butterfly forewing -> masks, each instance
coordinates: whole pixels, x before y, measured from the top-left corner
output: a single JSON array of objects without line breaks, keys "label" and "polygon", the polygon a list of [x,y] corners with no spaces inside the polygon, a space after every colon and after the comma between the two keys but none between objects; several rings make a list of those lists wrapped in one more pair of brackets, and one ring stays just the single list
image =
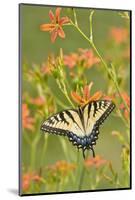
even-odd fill
[{"label": "butterfly forewing", "polygon": [[59,134],[65,133],[70,131],[76,134],[76,132],[78,136],[83,137],[84,133],[84,130],[82,125],[81,120],[78,114],[77,110],[72,109],[68,109],[70,110],[67,110],[60,112],[56,114],[51,117],[50,117],[42,124],[41,129],[42,130],[48,132]]}]

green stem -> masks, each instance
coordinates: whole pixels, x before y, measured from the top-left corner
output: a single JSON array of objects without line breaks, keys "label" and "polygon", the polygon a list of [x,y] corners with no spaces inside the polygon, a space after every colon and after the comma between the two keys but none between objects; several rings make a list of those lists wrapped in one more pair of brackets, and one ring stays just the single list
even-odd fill
[{"label": "green stem", "polygon": [[77,191],[78,190],[78,186],[80,171],[80,164],[81,166],[80,155],[79,151],[78,149],[76,160],[76,169],[74,177],[75,177],[74,182],[74,189],[75,187]]},{"label": "green stem", "polygon": [[35,145],[32,144],[31,147],[31,160],[30,167],[32,171],[34,169],[35,161],[35,157],[36,149]]},{"label": "green stem", "polygon": [[46,152],[48,143],[48,135],[45,134],[44,137],[44,143],[42,152],[41,156],[41,160],[40,163],[41,161],[41,166],[43,166]]},{"label": "green stem", "polygon": [[77,17],[75,9],[73,7],[73,11],[74,17],[75,25],[78,26]]},{"label": "green stem", "polygon": [[92,41],[92,46],[96,53],[100,59],[105,68],[112,80],[116,88],[119,95],[123,102],[125,106],[129,113],[129,109],[123,97],[122,97],[120,89],[117,82],[114,78],[112,74],[108,68],[108,67],[106,63],[100,54],[96,47],[94,43]]},{"label": "green stem", "polygon": [[74,105],[70,99],[68,95],[67,91],[64,91],[65,96],[72,107],[74,107]]},{"label": "green stem", "polygon": [[61,106],[62,108],[67,109],[68,107],[59,99],[55,96],[54,97],[56,100],[57,104]]},{"label": "green stem", "polygon": [[50,93],[54,98],[56,101],[62,108],[67,109],[67,105],[66,107],[63,102],[58,98],[57,98],[52,90],[48,91],[47,92],[47,88],[44,87],[44,84],[42,84],[42,94],[44,97],[44,94],[47,95]]},{"label": "green stem", "polygon": [[80,26],[76,26],[72,21],[71,19],[70,21],[71,25],[73,25],[81,34],[91,45],[92,42],[83,32],[79,27]]},{"label": "green stem", "polygon": [[[64,81],[62,81],[61,83],[59,82],[59,83],[57,82],[58,85],[62,93],[64,94],[64,95],[72,107],[74,107],[74,106],[68,95],[68,93],[66,88],[66,85],[65,85]],[[62,85],[61,85],[62,84]],[[62,87],[61,87],[62,86]]]},{"label": "green stem", "polygon": [[[86,167],[85,169],[84,163],[82,163],[83,167],[82,165],[82,170],[81,171],[79,183],[78,188],[79,191],[82,189],[84,178],[86,171]],[[88,150],[86,154],[86,159],[87,159],[89,152]]]},{"label": "green stem", "polygon": [[[106,63],[100,54],[95,45],[94,42],[85,35],[82,30],[71,21],[71,25],[73,25],[80,33],[90,44],[94,50],[97,55],[100,59],[107,72],[111,78],[117,90],[119,95],[123,102],[127,110],[129,111],[129,109],[126,103],[121,94],[120,88],[119,88],[118,84],[114,78],[108,67]],[[92,21],[91,22],[92,24]]]},{"label": "green stem", "polygon": [[69,161],[70,159],[68,158],[70,158],[68,149],[67,148],[67,144],[64,138],[61,137],[60,140],[60,142],[62,146],[63,151],[65,155],[66,160]]},{"label": "green stem", "polygon": [[125,125],[129,130],[130,127],[128,122],[127,124],[127,122],[123,116],[121,111],[118,107],[117,105],[118,110],[119,114]]},{"label": "green stem", "polygon": [[31,145],[31,161],[30,165],[32,170],[34,169],[35,165],[35,160],[36,156],[35,158],[36,154],[36,150],[37,144],[40,138],[41,134],[37,134],[37,136],[36,137]]},{"label": "green stem", "polygon": [[92,17],[94,13],[94,10],[90,12],[89,20],[90,22],[90,40],[93,41],[93,36],[92,23]]},{"label": "green stem", "polygon": [[[115,86],[117,91],[125,106],[128,111],[129,111],[129,109],[122,95],[121,96],[121,92],[117,82],[114,78],[112,74],[109,70],[107,65],[102,57],[95,46],[93,42],[92,45],[92,46],[99,57],[105,68],[107,72],[111,78]],[[127,124],[126,120],[125,119],[125,118],[121,112],[119,108],[118,109],[119,111],[123,121]]]},{"label": "green stem", "polygon": [[26,142],[30,145],[31,145],[31,141],[28,135],[29,134],[24,132],[23,135],[24,138]]},{"label": "green stem", "polygon": [[125,107],[126,107],[127,111],[130,112],[129,107],[128,107],[126,102],[125,101],[125,100],[121,94],[121,92],[117,82],[116,81],[115,85],[119,94],[119,95],[121,98],[123,102]]}]

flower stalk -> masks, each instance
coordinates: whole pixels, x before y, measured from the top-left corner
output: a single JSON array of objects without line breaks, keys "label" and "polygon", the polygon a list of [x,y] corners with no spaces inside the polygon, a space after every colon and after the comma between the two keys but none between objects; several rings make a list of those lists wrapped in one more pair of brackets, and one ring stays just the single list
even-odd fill
[{"label": "flower stalk", "polygon": [[117,82],[114,78],[111,72],[108,67],[108,66],[103,58],[99,52],[93,41],[92,26],[92,17],[94,12],[92,11],[90,15],[90,38],[92,38],[92,40],[88,38],[82,30],[77,26],[76,27],[76,23],[75,25],[71,19],[70,21],[71,25],[75,27],[80,33],[89,43],[94,50],[97,55],[100,59],[109,76],[110,76],[113,82],[120,97],[128,111],[129,111],[129,109],[126,103],[122,97],[121,95],[121,91]]}]

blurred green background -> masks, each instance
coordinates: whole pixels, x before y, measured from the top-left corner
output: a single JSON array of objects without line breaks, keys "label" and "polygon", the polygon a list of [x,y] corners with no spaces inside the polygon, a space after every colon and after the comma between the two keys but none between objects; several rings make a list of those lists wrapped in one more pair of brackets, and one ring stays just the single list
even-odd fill
[{"label": "blurred green background", "polygon": [[[55,7],[35,6],[21,5],[21,18],[22,24],[21,22],[22,32],[22,58],[27,60],[28,62],[33,63],[33,62],[38,63],[42,62],[43,60],[47,58],[48,54],[53,52],[58,54],[59,48],[63,48],[65,54],[76,51],[79,48],[89,48],[88,44],[81,35],[72,28],[68,27],[64,27],[65,32],[67,37],[63,40],[61,38],[57,38],[55,44],[51,43],[50,38],[50,33],[40,32],[39,26],[44,23],[49,23],[50,21],[48,14],[49,10],[55,11]],[[94,40],[98,48],[102,50],[102,54],[106,54],[106,41],[109,36],[108,35],[109,28],[113,26],[117,27],[121,27],[125,25],[125,21],[118,15],[118,11],[104,10],[96,10],[96,13],[93,18],[93,30]],[[79,24],[82,29],[85,33],[89,33],[89,17],[90,9],[77,9],[77,12],[79,12],[78,17]],[[67,11],[68,10],[63,8],[63,17],[71,13]]]},{"label": "blurred green background", "polygon": [[[53,44],[50,39],[50,34],[47,32],[40,32],[39,26],[44,23],[49,23],[50,21],[48,14],[50,9],[54,11],[55,7],[36,6],[30,5],[21,5],[20,9],[21,23],[21,37],[22,63],[26,62],[31,69],[32,64],[40,64],[45,61],[50,53],[58,54],[61,47],[65,55],[71,52],[76,52],[78,48],[90,48],[88,44],[80,34],[72,28],[67,26],[64,27],[66,37],[63,41],[61,38],[57,38],[56,42]],[[110,54],[115,63],[116,53],[119,57],[117,50],[117,44],[114,49],[110,48],[108,41],[110,39],[108,34],[110,27],[125,27],[125,22],[122,17],[118,16],[118,11],[108,10],[96,10],[93,19],[93,31],[94,39],[95,43],[103,56],[107,54],[108,55]],[[111,115],[105,122],[100,131],[100,135],[96,145],[95,150],[96,154],[100,154],[107,160],[111,160],[115,169],[121,174],[121,159],[120,161],[121,146],[117,139],[111,135],[112,130],[116,130],[124,133],[125,128],[122,121],[118,118]],[[64,159],[64,154],[62,151],[61,144],[59,138],[59,136],[49,135],[47,151],[46,156],[42,162],[43,165],[46,165],[50,163],[53,163],[58,160]],[[96,69],[92,67],[87,75],[89,81],[93,81],[94,85],[92,91],[94,92],[98,90],[106,91],[108,86],[104,76],[101,75],[101,71]],[[76,9],[79,25],[85,33],[89,34],[89,17],[90,9]],[[22,162],[25,166],[29,166],[30,158],[30,149],[25,140],[23,140]],[[36,156],[35,168],[41,167],[40,157],[42,149],[41,148],[44,142],[45,141],[41,138],[37,151],[35,152]],[[67,139],[63,139],[67,142],[68,149],[71,149],[71,160],[74,161],[77,150]],[[23,92],[28,91],[32,96],[34,92],[26,80],[24,80],[23,85]],[[55,87],[55,82],[52,78],[51,81],[50,86],[55,93],[59,92]],[[62,16],[70,15],[70,10],[63,8],[61,15]],[[43,119],[41,118],[38,122],[37,134],[41,134],[40,130],[40,126]],[[129,92],[129,77],[125,87]],[[129,65],[127,68],[127,72],[129,75]],[[111,53],[115,51],[114,55]]]}]

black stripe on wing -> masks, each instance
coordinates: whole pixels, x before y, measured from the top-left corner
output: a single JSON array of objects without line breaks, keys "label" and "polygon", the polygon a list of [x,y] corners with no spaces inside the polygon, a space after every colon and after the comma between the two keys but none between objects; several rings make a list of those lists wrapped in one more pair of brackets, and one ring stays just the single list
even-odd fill
[{"label": "black stripe on wing", "polygon": [[91,107],[91,103],[89,103],[88,108],[88,120],[90,116]]},{"label": "black stripe on wing", "polygon": [[[76,121],[73,116],[70,112],[71,111],[65,110],[65,112],[68,116],[68,118],[69,116],[71,120],[72,118],[73,123],[75,123],[82,132],[83,132],[83,131],[79,125]],[[72,110],[77,113],[80,118],[78,111],[76,110]],[[81,121],[81,118],[80,119]]]},{"label": "black stripe on wing", "polygon": [[47,126],[43,124],[40,129],[42,130],[40,131],[42,131],[53,134],[66,136],[68,133],[68,131],[63,129],[55,128],[56,127]]},{"label": "black stripe on wing", "polygon": [[97,102],[93,101],[94,110],[93,115],[93,117],[95,117],[97,110],[98,112],[97,106]]},{"label": "black stripe on wing", "polygon": [[78,114],[80,118],[80,120],[82,124],[84,131],[85,132],[86,132],[85,127],[84,119],[84,115],[82,107],[79,107],[78,110]]},{"label": "black stripe on wing", "polygon": [[[115,107],[115,105],[112,101],[111,104],[109,106],[103,114],[97,121],[95,125],[96,126],[100,126],[102,123],[103,125],[103,123],[105,120],[114,109]],[[101,105],[105,107],[106,106],[106,102],[108,101],[104,101],[104,105]]]},{"label": "black stripe on wing", "polygon": [[87,119],[86,128],[88,126],[88,122],[90,117],[91,105],[91,104],[92,103],[88,104],[88,115]]},{"label": "black stripe on wing", "polygon": [[[77,122],[75,118],[74,119],[74,114],[71,112],[75,112],[78,116],[79,117],[80,117],[78,111],[79,110],[73,109],[67,109],[69,110],[65,110],[61,112],[59,112],[51,116],[47,119],[45,120],[43,124],[42,124],[40,129],[43,131],[50,133],[58,134],[59,135],[64,135],[68,133],[66,132],[69,132],[68,127],[68,125],[69,127],[71,122],[67,121],[69,120],[65,118],[67,117],[63,115],[66,115],[71,119],[72,123],[77,125],[78,128],[82,131],[83,131],[80,126]],[[65,130],[63,126],[61,129],[61,127],[57,127],[57,124],[60,123],[59,126],[60,126],[60,124],[64,123],[65,125]]]},{"label": "black stripe on wing", "polygon": [[59,115],[59,116],[63,122],[67,124],[68,126],[69,124],[69,123],[64,116],[64,112],[60,112]]}]

